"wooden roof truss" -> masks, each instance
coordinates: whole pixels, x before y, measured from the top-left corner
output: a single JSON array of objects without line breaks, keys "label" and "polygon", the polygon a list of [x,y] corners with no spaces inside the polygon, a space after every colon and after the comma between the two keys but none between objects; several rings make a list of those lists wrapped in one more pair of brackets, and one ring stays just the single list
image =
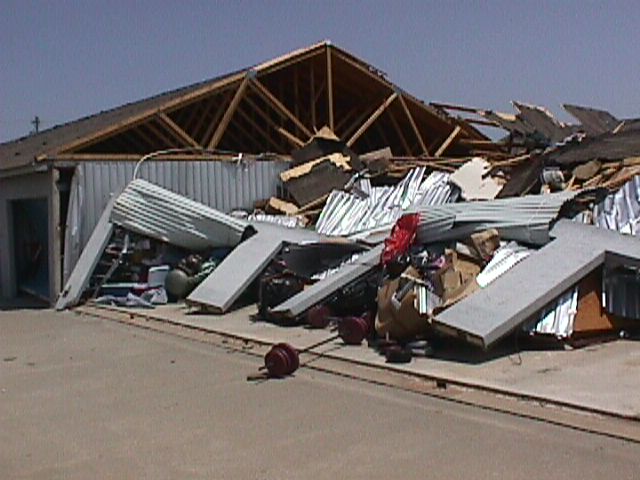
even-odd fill
[{"label": "wooden roof truss", "polygon": [[159,150],[179,147],[258,154],[265,152],[285,154],[305,144],[316,131],[327,125],[357,153],[390,146],[394,154],[400,156],[414,156],[440,154],[446,150],[447,155],[465,155],[469,150],[461,140],[487,140],[473,128],[461,128],[456,120],[409,95],[391,83],[379,72],[346,52],[325,42],[226,77],[172,100],[161,106],[79,139],[43,157],[57,159],[117,158],[127,159]]}]

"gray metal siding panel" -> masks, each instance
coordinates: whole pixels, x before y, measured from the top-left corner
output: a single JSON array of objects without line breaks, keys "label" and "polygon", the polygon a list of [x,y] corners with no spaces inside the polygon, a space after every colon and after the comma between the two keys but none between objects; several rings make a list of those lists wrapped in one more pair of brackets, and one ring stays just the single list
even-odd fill
[{"label": "gray metal siding panel", "polygon": [[210,246],[233,246],[239,243],[248,224],[242,220],[232,217],[186,197],[141,179],[136,179],[128,184],[125,190],[116,199],[110,220],[131,230],[192,250],[201,250]]},{"label": "gray metal siding panel", "polygon": [[435,326],[448,332],[455,331],[487,348],[525,321],[560,294],[573,286],[581,279],[612,256],[620,256],[626,265],[637,261],[640,255],[640,240],[635,238],[561,219],[554,227],[552,234],[555,240],[523,260],[489,285],[445,310],[434,319]]},{"label": "gray metal siding panel", "polygon": [[[288,167],[288,163],[277,161],[264,161],[238,164],[229,162],[207,161],[192,161],[176,162],[151,160],[142,164],[139,173],[139,178],[145,179],[203,204],[224,212],[239,208],[252,208],[254,202],[275,195],[279,179],[279,173]],[[81,245],[85,245],[112,194],[120,192],[133,177],[135,162],[83,162],[77,167],[82,170],[83,211]]]}]

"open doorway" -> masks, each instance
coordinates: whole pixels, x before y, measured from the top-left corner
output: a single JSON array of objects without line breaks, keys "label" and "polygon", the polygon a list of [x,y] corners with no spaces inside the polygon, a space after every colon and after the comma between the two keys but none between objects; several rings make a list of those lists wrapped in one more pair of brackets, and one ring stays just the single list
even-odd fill
[{"label": "open doorway", "polygon": [[48,205],[46,197],[33,199],[15,200],[11,202],[13,225],[13,238],[16,286],[19,294],[26,294],[48,301],[50,293],[49,271],[48,224]]}]

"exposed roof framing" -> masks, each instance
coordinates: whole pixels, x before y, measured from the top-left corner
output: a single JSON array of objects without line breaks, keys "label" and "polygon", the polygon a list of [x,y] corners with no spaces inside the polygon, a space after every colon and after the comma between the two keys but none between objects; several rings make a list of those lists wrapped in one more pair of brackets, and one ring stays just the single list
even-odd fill
[{"label": "exposed roof framing", "polygon": [[308,141],[315,131],[327,124],[357,152],[390,145],[395,155],[429,155],[446,143],[447,155],[464,155],[470,152],[465,140],[487,140],[480,132],[441,110],[425,104],[388,81],[383,73],[345,51],[325,41],[249,68],[136,102],[46,130],[40,133],[0,145],[0,170],[24,166],[43,160],[102,157],[109,154],[123,159],[161,149],[183,147],[204,148],[257,154],[263,152],[286,154]]}]

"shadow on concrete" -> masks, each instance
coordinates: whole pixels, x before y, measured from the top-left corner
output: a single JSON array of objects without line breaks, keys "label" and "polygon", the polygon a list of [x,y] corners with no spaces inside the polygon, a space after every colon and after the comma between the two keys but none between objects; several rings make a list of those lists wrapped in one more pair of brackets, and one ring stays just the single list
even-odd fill
[{"label": "shadow on concrete", "polygon": [[34,310],[50,308],[50,304],[42,300],[29,296],[21,296],[13,298],[0,298],[0,311],[22,310],[27,309]]},{"label": "shadow on concrete", "polygon": [[563,350],[567,347],[560,341],[534,341],[527,337],[515,335],[512,335],[505,338],[489,350],[485,351],[481,349],[452,338],[442,338],[432,339],[431,343],[434,351],[432,356],[440,360],[477,365],[499,358],[510,357],[514,363],[520,363],[521,361],[519,354],[525,351],[539,351],[544,350],[548,351]]}]

